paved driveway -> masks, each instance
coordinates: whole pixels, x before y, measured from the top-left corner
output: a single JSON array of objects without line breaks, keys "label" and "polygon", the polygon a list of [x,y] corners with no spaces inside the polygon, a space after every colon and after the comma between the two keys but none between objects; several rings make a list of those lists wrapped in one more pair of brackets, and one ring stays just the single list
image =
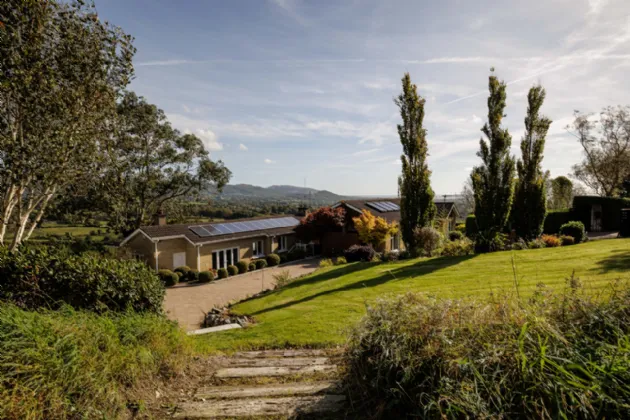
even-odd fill
[{"label": "paved driveway", "polygon": [[205,313],[215,306],[222,307],[233,301],[238,301],[255,294],[263,290],[272,288],[275,284],[273,275],[288,269],[293,278],[312,273],[319,265],[319,259],[311,259],[277,267],[267,268],[263,270],[258,270],[231,278],[216,281],[206,284],[193,284],[181,283],[174,287],[167,289],[164,306],[169,318],[177,321],[187,330],[199,329]]}]

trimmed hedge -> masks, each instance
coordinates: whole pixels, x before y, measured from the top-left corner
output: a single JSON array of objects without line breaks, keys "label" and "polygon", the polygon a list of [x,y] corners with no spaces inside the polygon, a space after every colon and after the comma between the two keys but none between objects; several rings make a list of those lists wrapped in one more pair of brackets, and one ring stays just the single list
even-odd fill
[{"label": "trimmed hedge", "polygon": [[[66,304],[78,309],[84,309],[97,312],[134,310],[140,312],[148,312],[161,313],[165,290],[162,282],[156,273],[143,262],[134,260],[122,260],[106,258],[98,255],[88,254],[69,256],[56,248],[38,247],[32,249],[22,248],[13,253],[4,248],[0,248],[0,300],[5,300],[27,309],[45,308],[56,309]],[[171,282],[176,282],[178,276],[172,272]]]},{"label": "trimmed hedge", "polygon": [[158,276],[163,283],[167,287],[173,286],[179,283],[180,280],[183,275],[181,272],[174,272],[170,270],[166,269],[162,269],[158,271]]},{"label": "trimmed hedge", "polygon": [[467,216],[465,224],[465,233],[467,237],[474,239],[478,233],[478,228],[475,215],[471,215],[473,214]]},{"label": "trimmed hedge", "polygon": [[376,255],[376,252],[371,245],[354,245],[344,251],[344,256],[348,262],[355,262],[362,261],[369,262],[373,260]]},{"label": "trimmed hedge", "polygon": [[561,226],[573,219],[571,210],[557,210],[555,211],[549,211],[546,216],[543,227],[543,233],[547,234],[552,235],[558,234]]},{"label": "trimmed hedge", "polygon": [[217,271],[217,275],[219,279],[224,279],[229,277],[228,272],[225,268],[221,268]]},{"label": "trimmed hedge", "polygon": [[267,267],[267,263],[266,260],[262,259],[258,259],[255,261],[256,269],[261,269]]},{"label": "trimmed hedge", "polygon": [[255,263],[254,262],[250,262],[248,266],[248,271],[255,271],[257,268]]},{"label": "trimmed hedge", "polygon": [[234,265],[230,265],[227,267],[227,271],[230,276],[234,276],[239,274],[239,268]]},{"label": "trimmed hedge", "polygon": [[574,238],[576,244],[584,241],[586,237],[584,224],[579,221],[572,221],[565,224],[560,228],[560,232],[561,236],[570,236]]},{"label": "trimmed hedge", "polygon": [[280,256],[272,253],[266,256],[266,259],[268,266],[276,266],[280,264]]},{"label": "trimmed hedge", "polygon": [[615,231],[620,229],[621,225],[621,209],[626,208],[630,208],[630,199],[626,198],[616,198],[593,196],[575,196],[573,202],[573,215],[572,220],[577,220],[582,222],[587,231],[592,231],[591,220],[591,216],[592,206],[599,204],[602,208],[602,215],[601,220],[602,222],[601,231]]},{"label": "trimmed hedge", "polygon": [[213,281],[214,279],[214,275],[212,271],[200,271],[199,274],[198,278],[199,282],[204,283],[208,283]]},{"label": "trimmed hedge", "polygon": [[249,264],[245,261],[241,261],[243,260],[236,262],[237,269],[238,267],[238,272],[242,274],[247,273],[249,268]]},{"label": "trimmed hedge", "polygon": [[193,282],[198,281],[199,277],[199,273],[197,270],[191,269],[191,271],[190,269],[186,275],[186,279],[190,282]]}]

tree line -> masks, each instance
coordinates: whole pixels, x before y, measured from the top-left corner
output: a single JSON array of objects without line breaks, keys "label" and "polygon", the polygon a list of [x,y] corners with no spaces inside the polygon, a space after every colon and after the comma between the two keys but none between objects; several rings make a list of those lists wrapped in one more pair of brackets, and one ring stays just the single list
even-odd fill
[{"label": "tree line", "polygon": [[[473,170],[465,184],[463,194],[465,203],[474,213],[479,232],[476,243],[477,251],[488,251],[498,236],[510,225],[520,239],[530,240],[540,236],[548,209],[563,209],[571,207],[572,196],[586,192],[579,186],[575,186],[568,177],[561,176],[553,179],[542,168],[546,137],[552,121],[540,112],[547,94],[541,85],[532,86],[527,97],[527,111],[524,119],[525,131],[520,146],[521,155],[518,160],[510,154],[512,139],[508,129],[503,124],[507,100],[506,83],[500,80],[491,68],[488,85],[487,121],[481,129],[482,133],[477,154],[481,161]],[[630,192],[630,107],[607,107],[601,112],[599,121],[595,121],[592,115],[575,111],[573,124],[567,128],[578,140],[584,152],[584,160],[573,166],[572,176],[600,195],[608,197],[628,196]],[[402,93],[394,100],[401,113],[402,123],[397,126],[402,148],[402,173],[399,179],[399,193],[401,197],[401,229],[404,242],[410,251],[416,248],[414,232],[417,228],[431,226],[435,214],[434,193],[430,184],[430,172],[427,162],[427,133],[423,126],[425,101],[418,93],[416,88],[407,72],[402,79]]]}]

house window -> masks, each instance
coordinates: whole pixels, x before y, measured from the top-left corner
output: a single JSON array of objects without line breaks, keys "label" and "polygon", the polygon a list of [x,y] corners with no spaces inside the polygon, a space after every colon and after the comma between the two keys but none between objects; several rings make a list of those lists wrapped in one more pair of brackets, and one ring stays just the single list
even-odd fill
[{"label": "house window", "polygon": [[212,264],[214,269],[226,268],[230,265],[235,265],[239,260],[239,248],[228,248],[230,249],[217,250],[212,253]]},{"label": "house window", "polygon": [[286,251],[287,249],[287,237],[285,236],[280,236],[278,237],[277,238],[278,243],[278,247],[277,251]]},{"label": "house window", "polygon": [[254,241],[252,245],[253,255],[255,257],[259,257],[264,256],[263,241],[261,240],[257,240],[259,241]]},{"label": "house window", "polygon": [[390,250],[392,251],[399,250],[400,246],[400,236],[398,232],[390,237]]}]

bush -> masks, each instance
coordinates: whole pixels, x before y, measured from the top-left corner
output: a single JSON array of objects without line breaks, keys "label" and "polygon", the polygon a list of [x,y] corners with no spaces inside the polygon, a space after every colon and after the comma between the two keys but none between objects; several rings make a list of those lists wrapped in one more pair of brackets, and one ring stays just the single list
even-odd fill
[{"label": "bush", "polygon": [[294,261],[304,259],[306,256],[306,251],[302,249],[298,248],[296,248],[289,253],[288,252],[287,257],[289,261]]},{"label": "bush", "polygon": [[530,241],[528,245],[530,249],[537,249],[544,248],[546,247],[546,243],[540,238],[538,238],[531,241]]},{"label": "bush", "polygon": [[288,262],[289,262],[288,256],[289,255],[286,252],[278,254],[280,258],[280,264],[284,264]]},{"label": "bush", "polygon": [[573,213],[569,210],[557,210],[555,211],[549,211],[546,216],[543,227],[543,232],[546,234],[558,234],[562,225],[570,221]]},{"label": "bush", "polygon": [[[23,248],[15,252],[10,252],[5,248],[0,248],[0,300],[13,302],[20,307],[31,309],[42,307],[54,309],[61,307],[64,303],[79,309],[85,309],[98,312],[134,310],[140,312],[147,311],[161,313],[165,290],[162,282],[156,273],[144,263],[136,260],[118,260],[90,254],[69,256],[53,248],[40,247],[31,249]],[[172,281],[176,281],[177,275],[173,274]]]},{"label": "bush", "polygon": [[400,250],[398,257],[399,260],[405,260],[411,258],[411,255],[409,251],[405,250],[401,251]]},{"label": "bush", "polygon": [[629,357],[630,293],[614,289],[606,298],[579,293],[576,279],[570,279],[568,293],[557,296],[541,288],[529,302],[518,302],[507,297],[486,301],[442,299],[410,294],[393,301],[380,300],[369,308],[364,318],[351,334],[345,356],[346,386],[355,407],[362,407],[363,414],[378,412],[381,418],[504,418],[508,412],[510,418],[630,418],[630,391],[626,386],[630,381]]},{"label": "bush", "polygon": [[[102,315],[73,309],[68,306],[53,310],[24,311],[11,304],[1,304],[0,310],[0,419],[67,419],[90,418],[113,419],[130,417],[127,408],[130,401],[155,398],[154,387],[147,388],[147,384],[158,384],[183,373],[192,354],[192,342],[178,325],[159,315],[146,313],[142,314],[130,312]],[[149,394],[138,395],[138,385]]]},{"label": "bush", "polygon": [[249,269],[249,264],[245,261],[241,260],[236,263],[237,269],[238,267],[238,272],[242,274],[247,273]]},{"label": "bush", "polygon": [[368,245],[353,245],[344,252],[344,256],[348,262],[352,262],[365,261],[367,262],[372,261],[376,253],[372,246]]},{"label": "bush", "polygon": [[449,239],[450,241],[454,241],[461,240],[464,236],[465,235],[461,232],[456,230],[454,231],[450,231],[449,234]]},{"label": "bush", "polygon": [[248,271],[255,271],[257,268],[256,264],[254,263],[256,262],[250,262],[248,266]]},{"label": "bush", "polygon": [[457,223],[455,227],[455,230],[463,234],[464,236],[466,233],[466,224],[464,223]]},{"label": "bush", "polygon": [[344,256],[340,256],[336,258],[335,265],[343,265],[347,264],[347,261],[345,257]]},{"label": "bush", "polygon": [[182,266],[174,269],[174,273],[175,272],[181,275],[180,276],[181,281],[185,281],[188,279],[187,275],[190,270],[191,270],[190,267],[186,266]]},{"label": "bush", "polygon": [[460,256],[469,255],[473,253],[474,249],[474,243],[469,239],[464,237],[464,238],[460,240],[447,242],[444,246],[442,250],[442,256]]},{"label": "bush", "polygon": [[576,244],[584,241],[586,236],[585,232],[584,223],[577,221],[571,221],[563,225],[562,225],[559,232],[561,236],[570,236],[574,238]]},{"label": "bush", "polygon": [[225,279],[229,277],[228,272],[226,268],[219,268],[221,269],[217,270],[217,277],[220,279]]},{"label": "bush", "polygon": [[478,228],[475,215],[470,214],[472,215],[467,216],[465,224],[465,232],[466,236],[472,239],[476,239],[475,238],[478,233]]},{"label": "bush", "polygon": [[199,273],[197,270],[193,269],[190,269],[186,275],[187,280],[190,282],[195,282],[199,280]]},{"label": "bush", "polygon": [[214,275],[212,271],[200,271],[198,277],[198,281],[202,283],[208,283],[213,281],[214,279]]},{"label": "bush", "polygon": [[381,258],[382,261],[385,262],[392,262],[397,261],[399,256],[398,252],[384,252]]},{"label": "bush", "polygon": [[546,248],[547,247],[558,247],[562,244],[561,243],[560,239],[556,236],[555,235],[551,235],[543,234],[540,239],[544,242]]},{"label": "bush", "polygon": [[229,276],[234,276],[239,274],[239,271],[237,266],[233,265],[229,265],[227,268],[227,273],[228,271]]},{"label": "bush", "polygon": [[431,227],[421,227],[423,228],[418,228],[414,231],[414,235],[416,242],[418,246],[418,255],[429,256],[434,255],[437,250],[442,246],[443,241],[443,237],[441,233],[437,230]]},{"label": "bush", "polygon": [[162,269],[158,271],[158,275],[161,280],[165,286],[170,287],[175,285],[179,283],[180,279],[180,272],[176,273],[171,271],[171,270],[166,269]]},{"label": "bush", "polygon": [[518,240],[513,243],[512,242],[511,249],[514,250],[524,250],[528,249],[528,244],[524,239],[520,238]]},{"label": "bush", "polygon": [[331,259],[329,258],[325,258],[327,259],[322,259],[319,264],[319,267],[322,268],[330,267],[334,265]]},{"label": "bush", "polygon": [[268,266],[273,267],[271,266],[276,266],[280,264],[280,259],[279,255],[273,253],[266,256],[266,259]]},{"label": "bush", "polygon": [[571,237],[573,236],[564,235],[560,237],[560,241],[562,246],[574,245],[575,243],[575,238]]},{"label": "bush", "polygon": [[284,287],[293,281],[289,270],[284,270],[279,273],[275,274],[272,276],[275,281],[275,284],[274,289],[276,289]]},{"label": "bush", "polygon": [[266,267],[267,267],[267,263],[265,259],[258,259],[255,261],[256,269],[262,269]]}]

